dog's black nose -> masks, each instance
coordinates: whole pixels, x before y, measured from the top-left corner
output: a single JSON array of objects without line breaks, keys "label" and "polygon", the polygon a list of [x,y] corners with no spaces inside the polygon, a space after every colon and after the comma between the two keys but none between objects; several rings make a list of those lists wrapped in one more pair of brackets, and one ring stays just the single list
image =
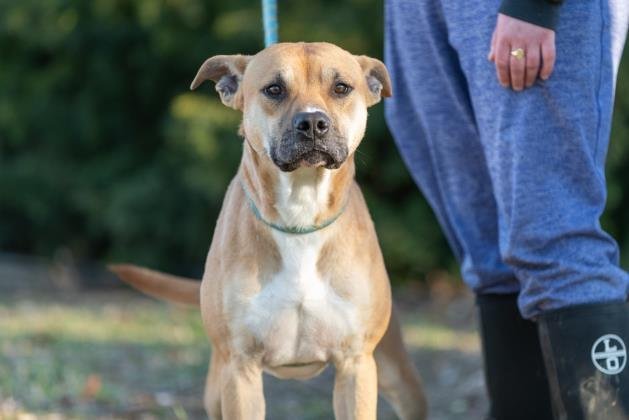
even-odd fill
[{"label": "dog's black nose", "polygon": [[293,119],[293,128],[299,133],[310,138],[319,137],[323,136],[328,132],[330,125],[330,120],[326,114],[317,110],[316,112],[301,112],[296,114]]}]

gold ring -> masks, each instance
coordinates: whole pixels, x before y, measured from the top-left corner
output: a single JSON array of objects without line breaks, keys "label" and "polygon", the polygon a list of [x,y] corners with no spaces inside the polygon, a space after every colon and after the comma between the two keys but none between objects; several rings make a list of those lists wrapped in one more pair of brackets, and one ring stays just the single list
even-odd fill
[{"label": "gold ring", "polygon": [[524,58],[525,57],[525,53],[523,49],[522,48],[518,48],[511,51],[510,54],[512,56],[518,60],[520,60]]}]

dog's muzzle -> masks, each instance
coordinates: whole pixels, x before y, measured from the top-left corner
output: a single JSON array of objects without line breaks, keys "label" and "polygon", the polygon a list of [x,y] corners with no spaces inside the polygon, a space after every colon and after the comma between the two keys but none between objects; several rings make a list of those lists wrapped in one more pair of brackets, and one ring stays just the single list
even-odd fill
[{"label": "dog's muzzle", "polygon": [[328,169],[337,169],[347,159],[348,149],[345,139],[335,133],[330,120],[323,112],[317,111],[315,112],[300,112],[293,117],[291,130],[286,131],[279,141],[275,141],[271,147],[271,157],[274,163],[283,171],[290,172],[301,166],[322,166]]}]

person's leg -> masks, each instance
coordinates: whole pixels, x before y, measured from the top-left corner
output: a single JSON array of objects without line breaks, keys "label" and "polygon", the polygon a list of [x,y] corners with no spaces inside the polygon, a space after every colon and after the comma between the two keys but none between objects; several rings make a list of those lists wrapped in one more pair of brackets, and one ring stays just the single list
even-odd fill
[{"label": "person's leg", "polygon": [[546,420],[551,418],[548,389],[539,343],[534,324],[519,315],[516,301],[519,285],[511,269],[503,263],[499,252],[497,217],[491,182],[469,98],[467,82],[461,70],[456,51],[448,44],[448,33],[439,1],[432,0],[406,1],[389,0],[386,4],[386,37],[385,60],[392,77],[394,97],[385,101],[387,121],[402,155],[413,177],[432,207],[461,266],[464,280],[478,295],[487,387],[490,401],[490,417],[499,420]]},{"label": "person's leg", "polygon": [[459,261],[465,282],[477,293],[514,293],[520,289],[511,269],[502,262],[498,246],[497,217],[491,184],[468,95],[466,81],[460,68],[456,53],[447,42],[448,35],[438,1],[430,0],[406,1],[391,0],[386,2],[386,30],[385,61],[391,75],[393,86],[393,97],[385,101],[387,122],[403,158],[412,176],[433,209],[452,250]]},{"label": "person's leg", "polygon": [[629,337],[629,304],[625,302],[607,302],[573,306],[545,313],[539,316],[538,326],[552,399],[553,410],[557,420],[629,420],[629,370],[627,366],[627,345]]},{"label": "person's leg", "polygon": [[525,419],[552,420],[551,400],[546,372],[535,322],[522,318],[517,305],[517,294],[484,294],[477,297],[480,317],[480,331],[482,340],[487,391],[490,398],[490,418],[497,420]]},{"label": "person's leg", "polygon": [[[563,3],[556,35],[557,59],[554,73],[550,79],[520,93],[501,88],[497,82],[493,65],[485,59],[499,0],[480,2],[474,10],[461,10],[457,0],[445,0],[451,43],[458,53],[470,87],[471,96],[498,209],[500,249],[503,259],[514,271],[522,286],[518,301],[522,315],[538,322],[556,419],[629,419],[629,369],[625,369],[627,356],[625,343],[629,340],[629,309],[625,303],[629,287],[629,275],[618,266],[617,244],[600,226],[599,219],[604,209],[606,196],[604,165],[609,137],[615,75],[627,28],[627,7],[625,1],[592,0]],[[473,35],[466,29],[478,21],[486,22]]]},{"label": "person's leg", "polygon": [[611,39],[625,39],[622,33],[612,34],[606,0],[567,2],[563,5],[556,35],[557,62],[551,78],[519,93],[501,87],[497,81],[493,64],[486,59],[499,0],[479,1],[472,10],[462,10],[458,0],[444,0],[452,45],[456,49],[469,84],[470,94],[498,210],[500,252],[503,260],[512,268],[521,284],[520,307],[525,318],[532,318],[544,312],[583,303],[625,300],[629,289],[629,276],[618,265],[619,254],[616,242],[600,227],[599,219],[605,207],[606,194],[604,163],[609,138],[615,73],[622,44],[618,42],[611,52]]}]

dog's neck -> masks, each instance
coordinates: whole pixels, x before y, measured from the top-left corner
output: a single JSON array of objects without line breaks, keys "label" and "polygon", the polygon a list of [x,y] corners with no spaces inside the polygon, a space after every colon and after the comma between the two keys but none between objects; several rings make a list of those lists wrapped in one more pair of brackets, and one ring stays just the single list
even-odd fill
[{"label": "dog's neck", "polygon": [[314,168],[303,167],[291,172],[281,172],[266,156],[262,156],[252,149],[250,145],[245,140],[243,156],[239,171],[239,177],[261,215],[264,220],[278,225],[290,227],[299,227],[316,226],[338,215],[347,203],[351,185],[354,178],[354,165],[353,156],[349,156],[347,160],[339,169],[331,170],[320,167]]}]

